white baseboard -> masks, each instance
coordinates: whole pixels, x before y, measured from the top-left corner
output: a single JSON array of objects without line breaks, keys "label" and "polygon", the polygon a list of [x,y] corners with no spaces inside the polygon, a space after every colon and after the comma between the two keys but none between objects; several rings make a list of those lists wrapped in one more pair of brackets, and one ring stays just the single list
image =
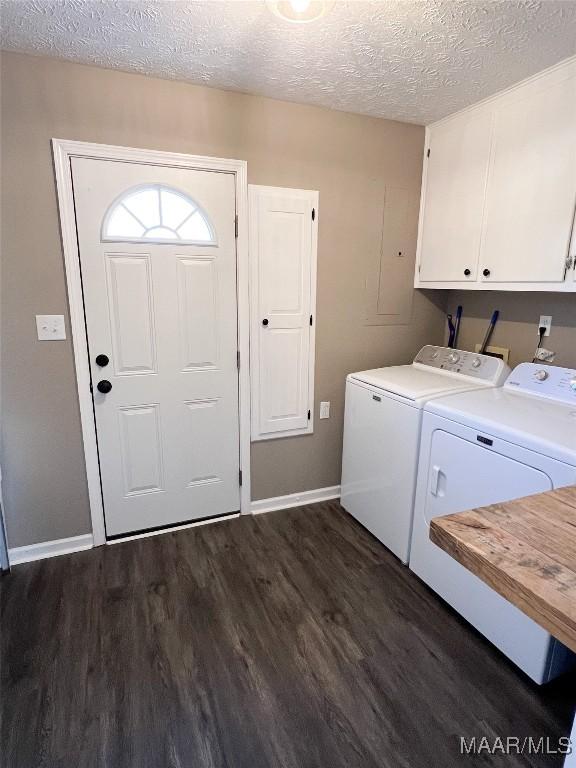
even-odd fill
[{"label": "white baseboard", "polygon": [[256,514],[306,505],[323,501],[336,499],[340,497],[340,485],[334,486],[281,496],[258,500],[251,502],[251,513]]},{"label": "white baseboard", "polygon": [[9,549],[9,561],[11,566],[19,564],[90,549],[93,547],[93,538],[92,533],[58,540],[43,542],[31,545],[12,548]]},{"label": "white baseboard", "polygon": [[[92,533],[85,535],[50,541],[9,549],[9,561],[11,566],[33,561],[90,549],[94,546]],[[340,497],[340,485],[292,494],[253,501],[250,508],[253,514],[257,514],[336,499]],[[125,541],[196,526],[216,522],[212,519],[167,529],[124,537],[107,543],[118,543]],[[239,515],[231,515],[221,519],[226,520]]]}]

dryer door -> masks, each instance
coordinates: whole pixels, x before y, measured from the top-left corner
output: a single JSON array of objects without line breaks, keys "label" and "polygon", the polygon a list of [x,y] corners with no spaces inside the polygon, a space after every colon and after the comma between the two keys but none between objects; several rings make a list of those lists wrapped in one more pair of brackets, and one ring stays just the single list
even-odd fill
[{"label": "dryer door", "polygon": [[543,683],[551,673],[553,642],[547,632],[429,540],[429,522],[431,518],[545,491],[552,489],[552,481],[544,472],[481,445],[436,428],[432,436],[429,464],[421,467],[427,474],[427,486],[420,496],[415,518],[410,557],[410,568],[536,682]]},{"label": "dryer door", "polygon": [[438,429],[433,435],[429,467],[428,490],[425,517],[428,525],[431,518],[534,494],[552,489],[553,485],[548,475],[539,470],[491,450],[481,444],[477,444]]}]

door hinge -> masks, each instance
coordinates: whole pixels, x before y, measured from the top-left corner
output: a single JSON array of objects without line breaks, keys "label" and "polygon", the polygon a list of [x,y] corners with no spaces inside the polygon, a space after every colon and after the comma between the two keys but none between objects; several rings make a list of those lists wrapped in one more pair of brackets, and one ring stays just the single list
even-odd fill
[{"label": "door hinge", "polygon": [[431,157],[430,156],[430,148],[428,148],[427,151],[427,158]]},{"label": "door hinge", "polygon": [[568,273],[572,268],[576,266],[576,255],[574,256],[568,255],[566,259],[565,264],[564,278],[565,280]]},{"label": "door hinge", "polygon": [[237,368],[239,371],[240,367],[240,352],[241,351],[237,350]]},{"label": "door hinge", "polygon": [[308,413],[308,420],[311,420],[311,411],[309,408]]},{"label": "door hinge", "polygon": [[242,486],[243,482],[243,475],[242,470],[239,470],[239,485]]},{"label": "door hinge", "polygon": [[313,316],[311,313],[309,321],[310,326],[314,325],[313,324]]},{"label": "door hinge", "polygon": [[235,218],[235,238],[238,238],[238,216],[236,213]]},{"label": "door hinge", "polygon": [[316,215],[315,208],[313,208],[312,211],[312,221],[315,221]]}]

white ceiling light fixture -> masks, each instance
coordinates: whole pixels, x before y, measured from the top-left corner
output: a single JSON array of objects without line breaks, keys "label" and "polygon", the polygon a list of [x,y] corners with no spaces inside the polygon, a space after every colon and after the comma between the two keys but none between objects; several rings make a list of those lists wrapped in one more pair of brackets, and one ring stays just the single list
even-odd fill
[{"label": "white ceiling light fixture", "polygon": [[309,23],[317,20],[324,16],[334,4],[334,0],[266,0],[268,6],[272,13],[283,20],[295,23]]}]

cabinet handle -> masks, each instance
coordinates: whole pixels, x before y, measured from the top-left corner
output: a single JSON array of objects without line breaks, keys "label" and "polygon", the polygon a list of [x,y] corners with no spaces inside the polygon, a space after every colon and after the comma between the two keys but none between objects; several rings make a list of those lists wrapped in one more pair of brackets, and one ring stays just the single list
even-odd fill
[{"label": "cabinet handle", "polygon": [[464,275],[468,277],[471,273],[471,270],[468,268],[467,267],[464,271]]},{"label": "cabinet handle", "polygon": [[262,321],[262,325],[264,326],[268,326],[269,322],[270,321],[266,318],[265,317]]},{"label": "cabinet handle", "polygon": [[483,276],[487,277],[490,276],[491,273],[489,269],[485,268],[483,271]]}]

